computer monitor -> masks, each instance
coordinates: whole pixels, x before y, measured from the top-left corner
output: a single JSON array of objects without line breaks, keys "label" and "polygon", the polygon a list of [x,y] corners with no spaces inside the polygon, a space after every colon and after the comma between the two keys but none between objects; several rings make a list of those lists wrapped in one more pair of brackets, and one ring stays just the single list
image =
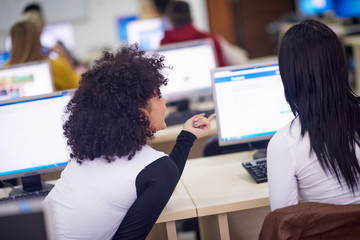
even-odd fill
[{"label": "computer monitor", "polygon": [[130,15],[132,16],[121,17],[117,19],[117,24],[116,24],[118,40],[121,42],[128,42],[128,39],[127,26],[130,22],[138,20],[138,17],[134,15]]},{"label": "computer monitor", "polygon": [[[75,37],[75,33],[74,29],[73,24],[69,23],[60,23],[58,24],[50,24],[45,26],[42,31],[40,38],[42,46],[47,49],[54,47],[59,41],[63,43],[67,50],[72,51],[75,49],[76,44]],[[5,42],[5,46],[6,50],[10,52],[11,48],[11,38],[12,37],[8,36]]]},{"label": "computer monitor", "polygon": [[69,154],[66,143],[66,139],[63,135],[63,116],[64,110],[72,95],[74,90],[62,91],[49,94],[13,99],[1,102],[0,103],[0,180],[6,180],[21,177],[24,191],[32,191],[49,187],[41,182],[40,174],[48,172],[52,172],[61,170],[66,166],[69,159]]},{"label": "computer monitor", "polygon": [[164,24],[162,18],[154,18],[152,19],[143,19],[139,20],[131,21],[126,25],[127,31],[127,35],[128,43],[131,44],[138,43],[140,48],[144,50],[149,50],[156,49],[160,46],[160,42],[164,35]]},{"label": "computer monitor", "polygon": [[313,16],[320,15],[324,14],[333,10],[333,0],[297,0],[296,2],[297,6],[297,10],[300,15],[307,16]]},{"label": "computer monitor", "polygon": [[334,3],[334,10],[337,17],[342,18],[359,18],[360,16],[360,1],[358,0],[335,0]]},{"label": "computer monitor", "polygon": [[269,62],[267,63],[258,63],[220,68],[212,70],[212,80],[213,98],[216,114],[219,146],[222,146],[261,141],[270,139],[277,130],[291,121],[294,117],[289,105],[285,100],[283,87],[277,62]]},{"label": "computer monitor", "polygon": [[39,61],[13,65],[5,68],[0,69],[0,101],[13,98],[29,96],[41,94],[51,93],[54,89],[52,77],[51,67],[49,62],[45,60],[46,61]]},{"label": "computer monitor", "polygon": [[169,70],[167,69],[165,73],[169,80],[167,86],[162,87],[161,91],[163,96],[170,102],[193,99],[198,97],[211,96],[211,79],[210,70],[217,67],[217,60],[212,41],[207,39],[191,41],[173,44],[167,44],[162,46],[156,50],[157,53],[165,57],[165,64],[174,67]]},{"label": "computer monitor", "polygon": [[0,205],[0,225],[1,239],[25,239],[48,240],[55,240],[55,229],[53,217],[50,206],[45,202],[40,201],[42,200],[23,200],[23,201],[4,203]]},{"label": "computer monitor", "polygon": [[0,51],[0,68],[4,67],[4,65],[10,58],[10,53],[6,51]]}]

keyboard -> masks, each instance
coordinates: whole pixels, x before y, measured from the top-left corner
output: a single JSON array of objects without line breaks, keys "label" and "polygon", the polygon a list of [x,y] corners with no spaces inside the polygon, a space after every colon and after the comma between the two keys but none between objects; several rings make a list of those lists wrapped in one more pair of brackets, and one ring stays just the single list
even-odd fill
[{"label": "keyboard", "polygon": [[262,159],[257,159],[245,162],[242,163],[243,166],[251,176],[256,182],[256,183],[260,183],[267,182],[267,171],[266,158],[260,158]]},{"label": "keyboard", "polygon": [[201,110],[203,111],[197,110],[192,110],[180,111],[171,113],[166,117],[165,121],[168,127],[169,126],[180,124],[183,124],[190,118],[197,114],[204,113],[206,117],[210,116],[213,112],[214,114],[214,109],[209,109],[211,110]]},{"label": "keyboard", "polygon": [[28,200],[43,199],[46,197],[51,190],[51,188],[47,188],[49,189],[44,189],[36,191],[29,192],[25,192],[14,196],[12,196],[0,198],[0,204],[3,204],[13,202]]}]

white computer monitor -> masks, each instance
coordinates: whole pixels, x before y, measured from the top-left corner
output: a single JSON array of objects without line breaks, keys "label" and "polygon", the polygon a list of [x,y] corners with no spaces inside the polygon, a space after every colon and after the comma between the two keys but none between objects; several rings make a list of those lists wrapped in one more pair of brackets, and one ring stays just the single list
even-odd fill
[{"label": "white computer monitor", "polygon": [[162,94],[169,102],[181,100],[187,100],[204,96],[211,96],[211,79],[210,70],[217,67],[217,60],[212,41],[210,40],[205,39],[201,40],[191,41],[173,44],[167,44],[156,50],[157,53],[165,57],[165,64],[174,67],[170,70],[166,69],[165,73],[169,80],[167,86],[163,86],[161,90]]},{"label": "white computer monitor", "polygon": [[72,95],[74,90],[69,90],[42,95],[13,99],[1,102],[0,103],[0,180],[5,180],[22,177],[22,185],[34,190],[41,189],[42,185],[38,186],[32,186],[32,183],[26,182],[27,179],[37,177],[42,173],[57,171],[62,170],[66,165],[69,159],[69,154],[66,143],[66,139],[63,135],[63,118],[64,110]]},{"label": "white computer monitor", "polygon": [[219,146],[221,146],[255,142],[265,140],[269,140],[277,130],[291,121],[294,117],[289,105],[285,99],[283,86],[280,75],[277,62],[270,62],[268,63],[259,63],[227,67],[214,69],[212,72],[212,81],[213,99],[216,113]]},{"label": "white computer monitor", "polygon": [[[54,47],[59,41],[63,43],[67,50],[72,51],[74,50],[76,45],[75,34],[73,24],[64,22],[66,23],[52,24],[46,25],[43,29],[40,38],[42,46],[47,49]],[[12,37],[8,36],[5,41],[5,46],[6,50],[10,52],[12,44],[11,43],[11,38]]]},{"label": "white computer monitor", "polygon": [[127,39],[129,44],[138,43],[140,48],[144,50],[149,50],[156,49],[160,46],[160,42],[164,35],[164,24],[162,18],[155,18],[151,19],[145,19],[137,20],[129,22],[126,26],[127,32]]},{"label": "white computer monitor", "polygon": [[0,101],[8,99],[42,94],[51,93],[54,89],[51,68],[49,61],[43,60],[45,61],[39,61],[13,65],[5,68],[0,68]]}]

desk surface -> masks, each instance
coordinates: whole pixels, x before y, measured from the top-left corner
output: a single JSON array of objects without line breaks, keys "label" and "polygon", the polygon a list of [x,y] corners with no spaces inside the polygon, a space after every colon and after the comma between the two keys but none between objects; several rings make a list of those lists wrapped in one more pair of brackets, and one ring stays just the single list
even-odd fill
[{"label": "desk surface", "polygon": [[182,176],[182,180],[192,199],[197,209],[198,217],[236,211],[255,208],[269,206],[269,200],[268,187],[267,183],[256,184],[255,182],[246,171],[241,164],[244,161],[252,159],[253,152],[243,152],[196,159],[187,162],[184,172]]}]

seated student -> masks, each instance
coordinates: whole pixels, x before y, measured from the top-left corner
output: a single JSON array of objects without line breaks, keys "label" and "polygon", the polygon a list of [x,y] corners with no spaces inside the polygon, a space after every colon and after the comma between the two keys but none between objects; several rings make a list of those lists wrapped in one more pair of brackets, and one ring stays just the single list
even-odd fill
[{"label": "seated student", "polygon": [[173,28],[165,31],[163,39],[161,41],[161,45],[186,41],[201,39],[210,39],[214,42],[214,47],[219,65],[220,66],[225,66],[226,64],[223,54],[222,49],[218,40],[215,36],[209,33],[205,33],[198,30],[193,26],[191,14],[189,4],[184,1],[171,1],[168,5],[165,13],[168,17]]},{"label": "seated student", "polygon": [[295,116],[294,120],[278,131],[271,140],[268,146],[267,164],[270,201],[272,210],[290,205],[297,204],[299,195],[306,202],[315,202],[337,204],[355,204],[360,203],[360,123],[360,100],[350,88],[348,80],[348,70],[343,46],[333,31],[325,25],[314,20],[307,20],[290,28],[281,40],[279,52],[279,67],[286,98]]},{"label": "seated student", "polygon": [[10,34],[12,42],[12,46],[10,54],[10,58],[8,62],[3,65],[6,66],[17,64],[43,60],[48,60],[50,63],[54,82],[55,90],[62,90],[74,88],[78,88],[78,81],[80,80],[80,76],[74,72],[71,65],[66,60],[61,57],[54,59],[48,57],[43,55],[42,51],[42,47],[40,41],[40,29],[35,25],[33,21],[28,21],[24,20],[14,24],[10,30]]},{"label": "seated student", "polygon": [[164,67],[164,57],[138,50],[137,45],[119,49],[116,53],[105,52],[82,77],[81,84],[66,108],[67,117],[64,126],[64,134],[71,150],[70,160],[56,184],[45,200],[49,202],[54,212],[57,236],[62,239],[145,239],[168,201],[181,176],[191,147],[196,139],[207,136],[213,115],[206,119],[203,114],[196,115],[185,122],[182,130],[170,155],[154,150],[146,142],[154,137],[154,133],[165,128],[164,116],[166,109],[166,100],[161,97],[160,87],[169,81],[162,74]]}]

